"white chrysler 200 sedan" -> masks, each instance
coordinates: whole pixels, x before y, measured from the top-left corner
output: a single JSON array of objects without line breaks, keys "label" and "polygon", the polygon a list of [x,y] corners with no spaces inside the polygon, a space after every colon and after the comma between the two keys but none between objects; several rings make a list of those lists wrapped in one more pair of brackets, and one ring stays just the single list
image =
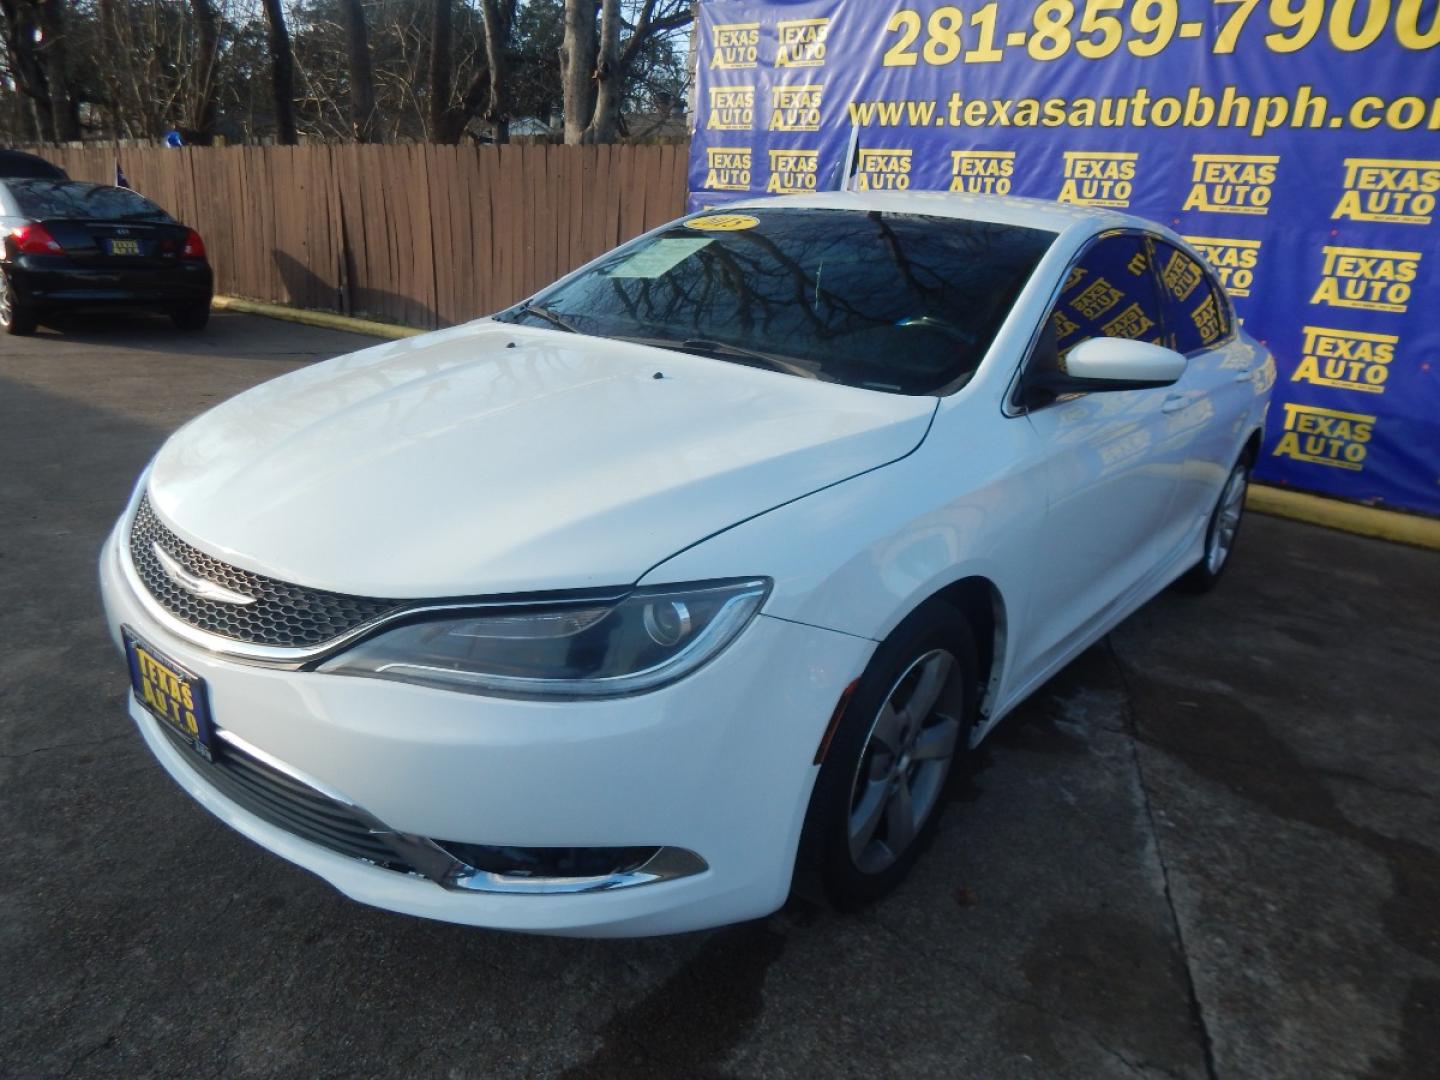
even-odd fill
[{"label": "white chrysler 200 sedan", "polygon": [[182,427],[155,456],[103,550],[100,575],[110,628],[131,669],[130,714],[153,754],[185,791],[232,827],[361,901],[402,913],[511,930],[588,935],[662,934],[764,916],[795,887],[844,909],[882,896],[903,877],[936,824],[948,774],[1020,700],[1171,581],[1211,586],[1231,554],[1275,372],[1269,353],[1240,330],[1218,281],[1179,236],[1129,216],[1019,199],[840,193],[744,203],[687,217],[630,242],[498,316],[323,362],[254,388]]}]

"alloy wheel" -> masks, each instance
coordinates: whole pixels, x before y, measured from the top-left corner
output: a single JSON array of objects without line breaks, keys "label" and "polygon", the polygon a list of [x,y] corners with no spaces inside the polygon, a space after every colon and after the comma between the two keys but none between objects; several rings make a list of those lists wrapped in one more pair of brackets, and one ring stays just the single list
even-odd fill
[{"label": "alloy wheel", "polygon": [[1211,574],[1217,574],[1225,562],[1232,548],[1241,518],[1248,481],[1248,469],[1244,463],[1239,463],[1233,470],[1223,490],[1216,512],[1216,517],[1207,542],[1206,567]]},{"label": "alloy wheel", "polygon": [[0,272],[0,327],[9,327],[13,319],[14,310],[13,298],[8,277]]},{"label": "alloy wheel", "polygon": [[872,723],[852,781],[848,824],[850,853],[856,867],[865,874],[877,874],[889,868],[903,855],[935,808],[956,751],[964,704],[954,700],[959,684],[955,656],[941,648],[918,655],[895,682]]}]

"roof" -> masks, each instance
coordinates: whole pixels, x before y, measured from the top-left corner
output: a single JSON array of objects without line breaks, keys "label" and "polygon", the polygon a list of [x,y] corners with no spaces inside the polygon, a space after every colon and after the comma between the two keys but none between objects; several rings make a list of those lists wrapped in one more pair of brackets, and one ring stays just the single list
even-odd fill
[{"label": "roof", "polygon": [[66,172],[58,166],[36,155],[14,149],[0,149],[0,178],[27,177],[38,177],[58,179],[66,178]]},{"label": "roof", "polygon": [[762,197],[729,203],[727,207],[777,205],[822,209],[841,209],[863,212],[907,213],[975,220],[1039,229],[1059,233],[1070,231],[1090,233],[1102,228],[1139,227],[1168,233],[1164,226],[1105,208],[1087,207],[1034,198],[940,192],[848,192],[820,192],[810,195]]},{"label": "roof", "polygon": [[0,174],[0,181],[13,191],[48,191],[69,189],[78,190],[88,190],[113,188],[117,190],[132,191],[127,188],[116,188],[115,185],[82,180],[75,180],[64,177],[6,176]]}]

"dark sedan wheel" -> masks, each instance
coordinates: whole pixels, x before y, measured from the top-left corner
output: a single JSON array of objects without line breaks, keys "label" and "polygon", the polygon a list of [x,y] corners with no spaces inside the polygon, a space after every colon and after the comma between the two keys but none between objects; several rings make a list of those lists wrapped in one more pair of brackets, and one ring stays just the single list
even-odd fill
[{"label": "dark sedan wheel", "polygon": [[34,333],[38,324],[38,319],[34,311],[18,303],[12,286],[7,275],[0,274],[0,327],[8,334],[19,336],[27,336]]},{"label": "dark sedan wheel", "polygon": [[171,318],[174,325],[180,330],[192,332],[202,330],[207,325],[210,314],[210,306],[208,302],[202,302],[183,306],[172,311]]},{"label": "dark sedan wheel", "polygon": [[976,652],[967,620],[949,605],[933,600],[916,611],[879,647],[853,693],[827,752],[811,800],[802,841],[800,888],[844,911],[883,897],[901,881],[932,836],[944,804],[943,793],[954,764],[966,757],[976,709]]}]

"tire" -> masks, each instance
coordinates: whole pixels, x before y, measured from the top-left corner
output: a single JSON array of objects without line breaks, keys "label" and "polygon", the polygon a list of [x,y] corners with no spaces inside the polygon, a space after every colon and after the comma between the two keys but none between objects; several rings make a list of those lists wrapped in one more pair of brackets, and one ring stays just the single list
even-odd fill
[{"label": "tire", "polygon": [[0,326],[7,334],[15,336],[28,336],[34,333],[38,325],[38,317],[34,310],[18,303],[7,275],[0,274]]},{"label": "tire", "polygon": [[[976,650],[968,621],[950,605],[932,600],[915,611],[880,645],[859,681],[831,741],[813,791],[803,829],[797,874],[797,891],[846,912],[882,898],[899,884],[931,839],[945,804],[944,791],[956,764],[966,759],[977,706]],[[933,703],[918,720],[909,710],[921,692]],[[925,758],[915,751],[926,747]]]},{"label": "tire", "polygon": [[1230,562],[1243,520],[1245,498],[1252,464],[1248,451],[1234,465],[1220,493],[1207,525],[1204,550],[1200,560],[1176,582],[1181,590],[1194,594],[1204,594],[1215,588]]},{"label": "tire", "polygon": [[170,316],[175,327],[183,331],[192,332],[197,332],[204,329],[210,316],[210,303],[206,301],[186,305],[172,310]]}]

